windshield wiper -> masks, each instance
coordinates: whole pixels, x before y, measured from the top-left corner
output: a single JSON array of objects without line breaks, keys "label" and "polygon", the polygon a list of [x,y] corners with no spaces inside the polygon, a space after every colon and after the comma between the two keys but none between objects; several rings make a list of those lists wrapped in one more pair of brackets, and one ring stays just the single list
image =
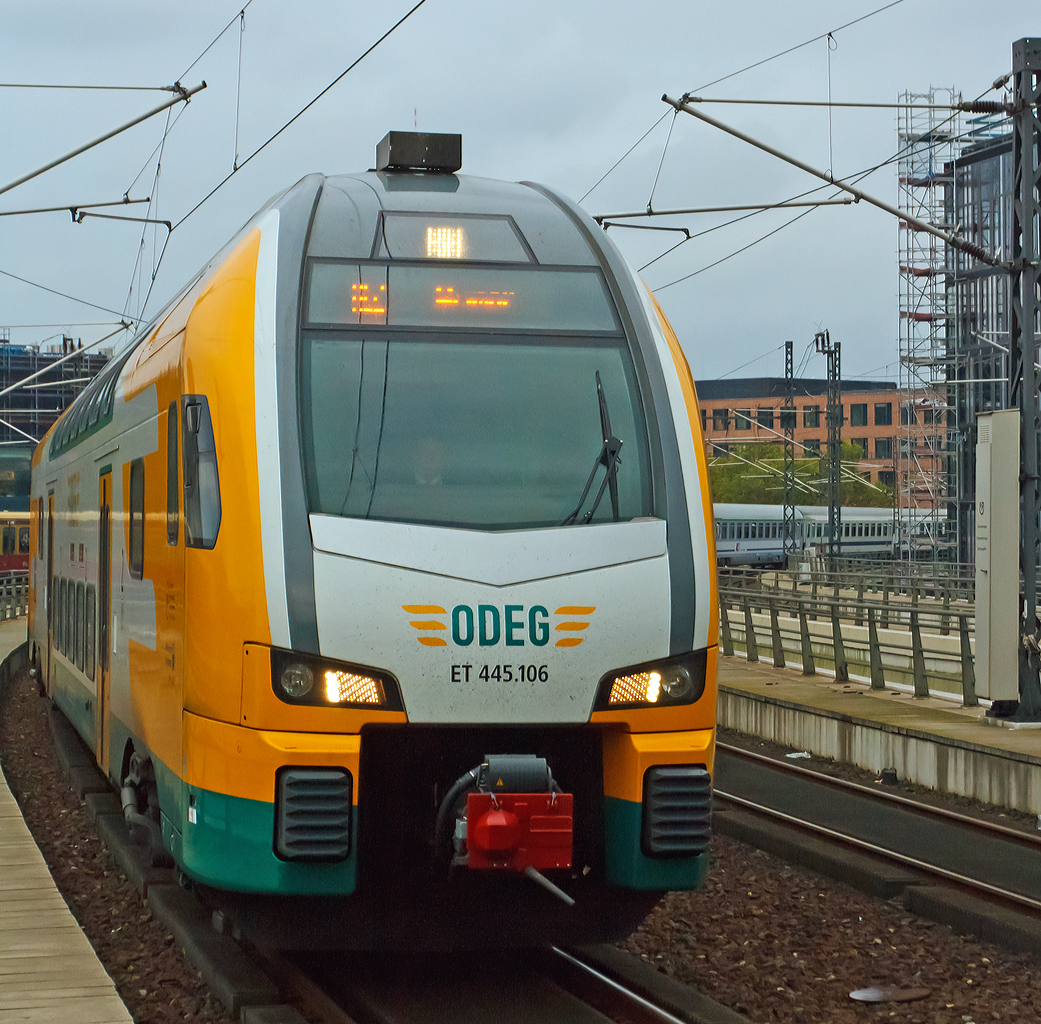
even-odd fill
[{"label": "windshield wiper", "polygon": [[562,521],[561,525],[570,525],[576,522],[590,490],[597,471],[600,466],[605,466],[605,475],[591,507],[582,518],[581,522],[586,525],[591,521],[607,487],[609,486],[614,521],[620,520],[618,487],[617,480],[617,467],[621,465],[620,452],[624,442],[612,434],[606,398],[599,373],[596,370],[596,383],[603,442],[602,447],[594,463],[576,508]]}]

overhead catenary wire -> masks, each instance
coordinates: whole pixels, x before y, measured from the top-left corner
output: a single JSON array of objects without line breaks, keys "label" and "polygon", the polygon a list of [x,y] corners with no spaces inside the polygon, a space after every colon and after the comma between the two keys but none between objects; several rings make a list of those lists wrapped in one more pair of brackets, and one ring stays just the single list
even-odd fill
[{"label": "overhead catenary wire", "polygon": [[[904,0],[893,0],[883,6],[833,29],[829,32],[818,35],[722,77],[702,85],[691,91],[696,93],[770,62],[852,26],[898,5]],[[579,203],[583,202],[639,145],[664,119],[666,115],[662,114],[637,140],[579,200]]]},{"label": "overhead catenary wire", "polygon": [[176,97],[129,121],[93,140],[78,147],[70,152],[7,184],[0,187],[0,194],[5,193],[35,178],[154,116],[181,102],[187,103],[193,95],[206,88],[206,84],[204,80],[201,84],[190,89],[181,88]]},{"label": "overhead catenary wire", "polygon": [[257,148],[173,225],[174,231],[189,218],[232,178],[235,174],[239,172],[326,94],[417,11],[425,4],[427,0],[419,0],[414,5],[343,71]]},{"label": "overhead catenary wire", "polygon": [[829,31],[818,35],[747,66],[737,71],[716,79],[699,87],[698,91],[711,87],[791,53],[833,35],[836,33],[877,15],[903,2],[903,0],[893,0],[885,5]]},{"label": "overhead catenary wire", "polygon": [[177,113],[172,122],[168,124],[160,141],[146,159],[135,177],[128,188],[124,191],[124,195],[128,195],[143,173],[150,165],[153,159],[164,145],[167,138],[174,128],[187,108],[187,106],[183,106]]},{"label": "overhead catenary wire", "polygon": [[239,18],[243,15],[245,11],[251,4],[254,0],[246,0],[245,4],[213,38],[210,42],[185,70],[181,73],[180,78],[183,79],[199,62]]},{"label": "overhead catenary wire", "polygon": [[[4,276],[55,295],[83,305],[109,313],[118,317],[124,317],[124,313],[112,309],[69,294],[20,276],[0,268],[0,275]],[[129,319],[137,321],[137,317]]]},{"label": "overhead catenary wire", "polygon": [[238,155],[241,97],[242,61],[242,51],[245,28],[245,7],[239,12],[240,27],[238,45],[238,56],[235,122],[234,141],[233,170],[238,168]]},{"label": "overhead catenary wire", "polygon": [[19,89],[79,90],[96,91],[161,91],[174,92],[178,91],[178,85],[150,86],[125,86],[103,85],[67,84],[21,83],[0,83],[0,88]]},{"label": "overhead catenary wire", "polygon": [[782,344],[763,353],[725,373],[719,375],[716,379],[722,379],[774,353],[784,348]]},{"label": "overhead catenary wire", "polygon": [[[864,170],[847,175],[841,181],[848,183],[858,183],[878,170],[899,160],[907,148],[914,144],[910,142],[906,147],[899,148],[896,153],[882,161]],[[753,242],[717,261],[661,288],[667,287],[707,270],[748,249],[777,233],[773,231],[761,236]],[[668,255],[698,235],[693,235],[689,238],[683,239],[640,268],[641,272],[655,262]],[[725,222],[700,234],[733,224],[763,212],[763,209],[757,209],[751,213]],[[832,184],[838,185],[838,181],[832,181],[804,192],[792,198],[799,199],[825,188]],[[972,102],[976,103],[988,92],[1001,86],[1000,78]],[[974,129],[955,135],[955,139],[970,137],[974,134]],[[794,218],[776,230],[781,230],[793,223],[800,218]],[[940,127],[953,118],[954,114],[940,122]],[[655,216],[654,212],[648,215],[645,211],[642,215]]]},{"label": "overhead catenary wire", "polygon": [[680,110],[721,130],[744,142],[831,184],[851,194],[860,201],[868,203],[892,215],[903,218],[907,223],[936,236],[952,247],[966,252],[982,262],[992,265],[1000,265],[1000,261],[988,254],[985,250],[953,233],[936,227],[852,186],[839,179],[835,179],[831,172],[822,172],[811,165],[706,114],[685,101],[682,96],[678,101],[663,94],[663,101]]},{"label": "overhead catenary wire", "polygon": [[661,286],[651,289],[655,293],[698,275],[740,254],[781,231],[795,223],[812,212],[814,208],[810,208],[792,218],[746,245],[713,262],[708,265]]},{"label": "overhead catenary wire", "polygon": [[70,360],[79,356],[123,331],[127,330],[132,326],[124,320],[117,329],[102,337],[50,363],[15,383],[0,390],[0,398],[26,385],[37,378],[59,367]]},{"label": "overhead catenary wire", "polygon": [[122,199],[114,201],[90,203],[76,203],[57,206],[35,208],[15,210],[0,210],[0,217],[15,216],[60,212],[65,213],[72,213],[74,218],[79,211],[103,208],[116,207],[151,202],[149,197],[133,199],[125,197]]}]

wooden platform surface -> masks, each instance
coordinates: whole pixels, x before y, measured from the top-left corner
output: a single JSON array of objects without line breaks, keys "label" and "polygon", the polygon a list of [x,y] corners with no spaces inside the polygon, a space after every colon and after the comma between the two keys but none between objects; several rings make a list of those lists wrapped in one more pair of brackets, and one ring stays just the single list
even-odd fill
[{"label": "wooden platform surface", "polygon": [[[45,1024],[131,1024],[133,1019],[57,888],[0,770],[0,1021]],[[0,624],[0,659],[25,639],[25,622],[22,618],[20,640],[15,621]]]}]

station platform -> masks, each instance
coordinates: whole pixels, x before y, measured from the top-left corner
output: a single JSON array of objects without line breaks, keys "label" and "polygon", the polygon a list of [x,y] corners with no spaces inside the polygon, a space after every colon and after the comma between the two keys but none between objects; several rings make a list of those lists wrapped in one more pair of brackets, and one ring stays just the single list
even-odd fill
[{"label": "station platform", "polygon": [[838,682],[832,674],[802,675],[800,669],[774,668],[766,661],[749,664],[741,655],[718,658],[718,725],[875,772],[894,768],[899,779],[994,805],[1041,815],[1041,726],[1010,726],[985,717],[985,707],[966,708],[953,701],[935,697],[915,698],[905,687],[874,690],[864,681]]},{"label": "station platform", "polygon": [[[23,1021],[35,1024],[132,1024],[132,1017],[54,883],[40,851],[33,840],[0,769],[0,1021]],[[26,621],[22,618],[0,622],[0,661],[25,641]]]}]

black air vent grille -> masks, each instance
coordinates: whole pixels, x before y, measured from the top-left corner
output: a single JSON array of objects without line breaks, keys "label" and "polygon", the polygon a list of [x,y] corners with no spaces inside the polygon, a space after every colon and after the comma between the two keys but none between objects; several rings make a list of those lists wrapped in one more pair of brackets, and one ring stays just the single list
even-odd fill
[{"label": "black air vent grille", "polygon": [[710,834],[711,794],[711,777],[704,767],[693,765],[672,765],[649,768],[644,777],[642,844],[645,853],[652,856],[697,855],[708,849]]},{"label": "black air vent grille", "polygon": [[342,860],[350,853],[352,802],[352,776],[343,768],[288,768],[279,773],[277,790],[275,850],[282,859],[298,861],[319,861]]}]

